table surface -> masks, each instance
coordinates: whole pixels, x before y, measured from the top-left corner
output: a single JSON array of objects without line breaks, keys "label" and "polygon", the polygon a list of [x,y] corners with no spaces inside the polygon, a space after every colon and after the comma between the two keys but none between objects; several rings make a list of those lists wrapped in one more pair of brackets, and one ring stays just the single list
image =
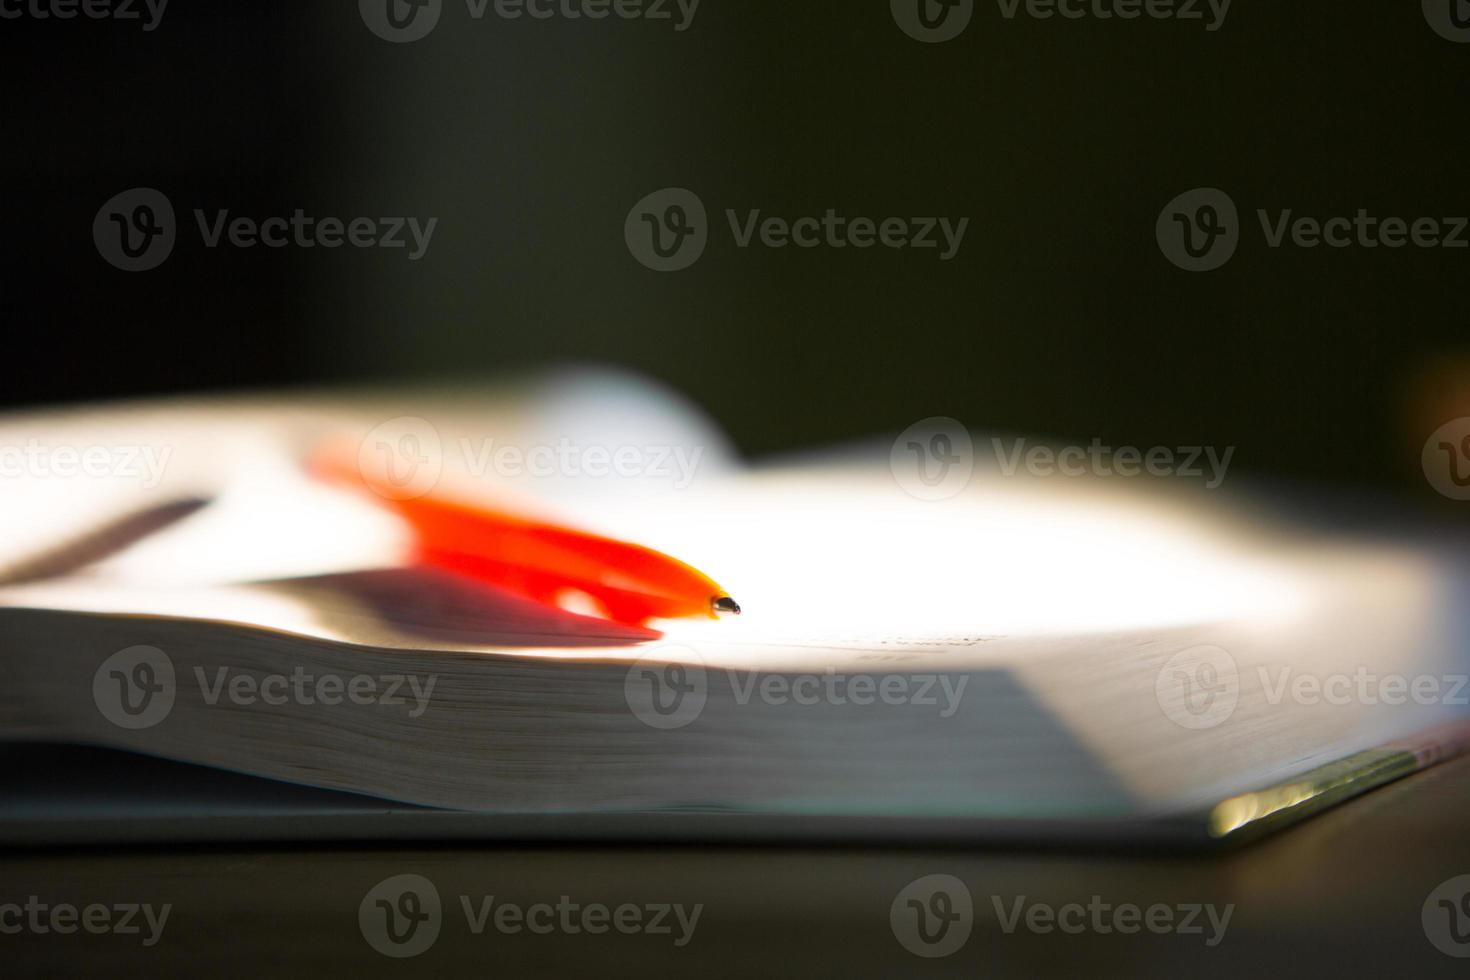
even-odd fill
[{"label": "table surface", "polygon": [[[1255,845],[1224,853],[1180,855],[1005,851],[953,848],[546,846],[175,848],[12,851],[0,855],[1,902],[171,906],[157,943],[145,947],[146,934],[22,932],[0,935],[7,976],[77,976],[93,973],[159,976],[477,975],[698,973],[715,977],[772,973],[817,976],[1145,976],[1149,977],[1340,976],[1465,977],[1470,964],[1433,946],[1421,914],[1437,885],[1470,871],[1470,764],[1469,758],[1404,779]],[[359,908],[377,883],[402,873],[427,877],[442,900],[437,939],[415,958],[388,958],[370,946],[359,923]],[[901,945],[889,916],[899,892],[916,879],[935,874],[953,875],[970,895],[974,926],[964,944],[944,958],[919,957]],[[1167,906],[1182,919],[1190,906],[1234,907],[1219,942],[1204,912],[1202,933],[1111,931],[1112,913],[1067,912],[1072,902],[1084,907]],[[673,912],[664,917],[671,930],[589,933],[580,915],[597,906],[638,906],[651,925],[660,905],[701,908],[686,942]],[[542,933],[490,918],[478,934],[472,927],[488,896],[537,916]],[[1007,931],[1017,904],[1058,910],[1073,932],[1046,928],[1045,911]],[[537,903],[576,905],[577,913],[530,913]],[[1435,908],[1430,920],[1447,936],[1448,912]],[[1460,927],[1470,928],[1470,901]]]}]

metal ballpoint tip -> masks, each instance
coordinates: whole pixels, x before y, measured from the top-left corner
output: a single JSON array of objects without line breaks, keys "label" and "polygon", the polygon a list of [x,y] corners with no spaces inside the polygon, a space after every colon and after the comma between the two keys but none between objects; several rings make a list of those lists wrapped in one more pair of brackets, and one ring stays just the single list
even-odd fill
[{"label": "metal ballpoint tip", "polygon": [[712,610],[715,614],[726,613],[737,615],[741,614],[741,608],[737,602],[732,598],[728,596],[716,596],[711,601]]}]

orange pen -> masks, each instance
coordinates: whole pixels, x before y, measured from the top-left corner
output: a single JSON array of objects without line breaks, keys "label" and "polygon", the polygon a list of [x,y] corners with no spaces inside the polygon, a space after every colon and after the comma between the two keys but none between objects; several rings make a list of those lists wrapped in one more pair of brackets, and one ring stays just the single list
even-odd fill
[{"label": "orange pen", "polygon": [[381,504],[396,512],[415,532],[419,560],[556,607],[568,593],[583,593],[600,603],[610,620],[640,626],[653,618],[716,617],[722,613],[740,614],[740,606],[708,576],[672,557],[646,547],[456,501],[432,494],[395,500],[395,488],[330,453],[319,453],[310,464],[311,473],[332,483],[365,489]]}]

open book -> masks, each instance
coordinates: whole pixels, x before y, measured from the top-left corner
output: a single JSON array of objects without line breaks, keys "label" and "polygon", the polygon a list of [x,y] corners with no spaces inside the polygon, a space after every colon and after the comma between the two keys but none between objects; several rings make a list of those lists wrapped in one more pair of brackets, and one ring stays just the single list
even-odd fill
[{"label": "open book", "polygon": [[[906,493],[883,443],[753,468],[739,465],[722,436],[684,402],[626,378],[581,373],[534,384],[464,393],[389,393],[161,402],[12,417],[0,423],[0,445],[30,447],[26,473],[9,478],[0,531],[0,632],[9,683],[0,686],[0,740],[100,746],[262,778],[188,781],[187,769],[147,762],[148,777],[110,794],[38,793],[0,806],[0,838],[362,837],[509,834],[764,836],[903,835],[1229,838],[1256,833],[1459,750],[1466,716],[1466,557],[1459,548],[1329,534],[1270,520],[1224,498],[1095,480],[1031,478],[979,468],[963,493],[935,502]],[[746,609],[741,619],[615,625],[575,594],[548,606],[412,562],[412,543],[389,511],[308,478],[300,462],[314,443],[343,436],[417,460],[405,478],[666,551],[719,577]]]}]

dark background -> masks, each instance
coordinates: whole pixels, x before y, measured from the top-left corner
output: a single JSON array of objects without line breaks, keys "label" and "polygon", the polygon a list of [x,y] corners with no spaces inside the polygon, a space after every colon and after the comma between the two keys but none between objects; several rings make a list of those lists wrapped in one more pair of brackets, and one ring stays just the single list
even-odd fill
[{"label": "dark background", "polygon": [[[1470,49],[1431,32],[1417,3],[1236,0],[1220,32],[1197,21],[1007,21],[985,0],[959,39],[920,45],[897,29],[885,0],[704,0],[688,32],[662,21],[474,20],[453,0],[428,38],[399,46],[372,35],[352,1],[171,2],[157,31],[117,21],[0,20],[1,174],[0,316],[7,361],[0,403],[15,406],[214,388],[478,374],[570,359],[625,364],[692,393],[754,454],[899,429],[929,415],[953,415],[971,426],[1071,441],[1238,447],[1235,471],[1382,488],[1443,507],[1419,471],[1419,450],[1451,401],[1467,344],[1466,250],[1268,249],[1254,221],[1256,207],[1324,217],[1358,210],[1405,217],[1470,215],[1465,179]],[[964,249],[947,264],[930,251],[734,248],[722,217],[725,207],[780,215],[969,216]],[[204,249],[191,225],[193,207],[244,215],[439,216],[428,256],[411,264],[402,250]],[[1227,189],[1248,226],[1235,260],[1214,273],[1188,274],[1167,263],[1154,240],[1154,220],[1170,198],[1197,185]],[[623,219],[637,199],[667,185],[696,190],[715,223],[706,255],[687,271],[659,275],[634,262],[622,240]],[[104,263],[90,238],[93,215],[112,194],[137,185],[162,189],[180,214],[180,245],[158,270],[128,274]]]}]

